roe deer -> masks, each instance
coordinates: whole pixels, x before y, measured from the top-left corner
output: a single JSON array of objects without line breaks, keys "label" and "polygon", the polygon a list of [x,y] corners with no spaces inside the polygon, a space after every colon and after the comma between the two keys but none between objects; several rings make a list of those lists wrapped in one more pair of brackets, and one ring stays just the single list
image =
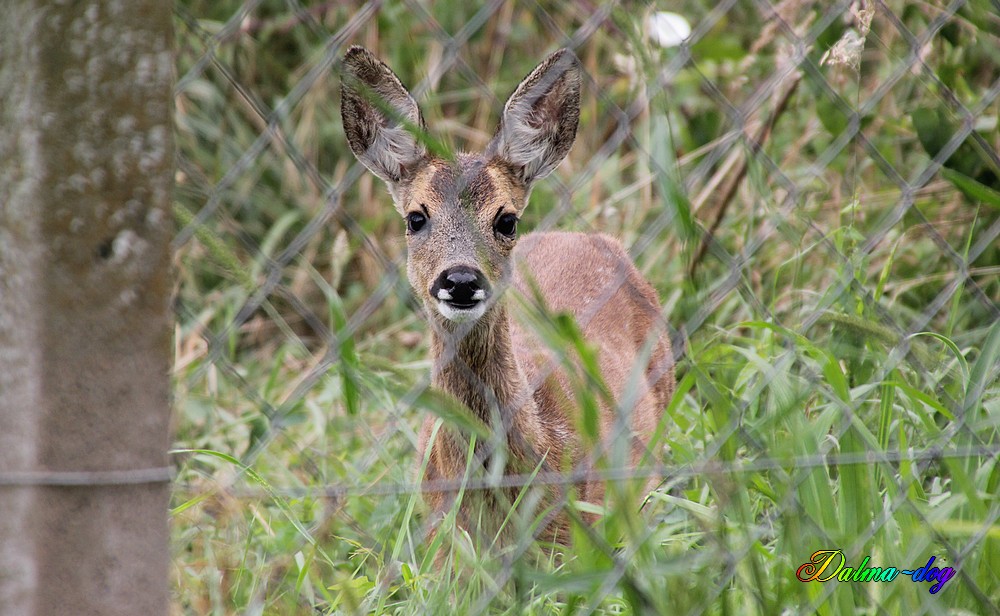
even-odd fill
[{"label": "roe deer", "polygon": [[[475,454],[484,465],[497,464],[506,476],[537,470],[586,472],[576,485],[582,501],[604,503],[604,483],[586,474],[601,451],[587,451],[578,429],[580,412],[569,377],[531,330],[512,320],[501,291],[510,286],[529,298],[536,288],[549,311],[572,314],[587,342],[596,349],[600,372],[621,411],[601,400],[599,426],[601,450],[622,442],[628,465],[635,465],[645,453],[674,389],[673,360],[656,293],[635,267],[619,243],[606,235],[559,232],[533,233],[518,240],[517,226],[534,183],[549,174],[568,154],[577,132],[582,74],[576,56],[566,48],[550,55],[522,81],[505,105],[497,131],[482,155],[458,154],[453,161],[432,154],[415,134],[425,126],[416,102],[390,68],[369,51],[356,45],[345,54],[341,114],[348,143],[357,158],[386,184],[407,228],[408,278],[430,321],[433,386],[457,399],[492,430],[500,446],[491,450],[480,442]],[[435,422],[431,416],[424,421],[420,437],[421,462],[430,447],[424,481],[461,483],[469,458],[469,440],[442,428],[429,443]],[[480,492],[477,502],[498,520],[484,521],[484,513],[470,511],[472,499],[467,493],[459,507],[458,523],[468,530],[496,532],[520,490],[516,487]],[[567,543],[570,518],[560,509],[555,486],[542,489],[541,506],[552,510],[537,532],[550,541]],[[456,493],[436,490],[425,495],[432,510],[439,516],[452,506]],[[633,377],[633,365],[643,364]]]}]

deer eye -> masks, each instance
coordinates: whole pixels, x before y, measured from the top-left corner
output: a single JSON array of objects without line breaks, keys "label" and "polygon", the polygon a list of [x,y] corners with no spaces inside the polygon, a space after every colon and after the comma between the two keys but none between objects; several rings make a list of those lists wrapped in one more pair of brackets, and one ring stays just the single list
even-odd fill
[{"label": "deer eye", "polygon": [[508,238],[513,238],[516,234],[516,228],[518,220],[517,215],[510,213],[504,213],[497,217],[496,221],[494,223],[494,229],[496,233]]},{"label": "deer eye", "polygon": [[426,223],[427,219],[425,215],[419,212],[411,212],[406,216],[408,230],[412,233],[415,233],[420,231]]}]

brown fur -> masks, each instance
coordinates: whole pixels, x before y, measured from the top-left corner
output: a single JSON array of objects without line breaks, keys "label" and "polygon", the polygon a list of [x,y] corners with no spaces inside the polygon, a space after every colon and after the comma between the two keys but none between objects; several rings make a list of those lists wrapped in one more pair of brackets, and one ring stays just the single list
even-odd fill
[{"label": "brown fur", "polygon": [[[564,50],[552,55],[527,77],[508,102],[501,124],[485,155],[462,155],[450,162],[423,154],[419,161],[404,159],[421,148],[409,143],[398,152],[372,149],[382,131],[396,130],[392,118],[370,105],[350,84],[360,79],[403,116],[422,122],[415,103],[389,69],[366,50],[353,47],[345,59],[344,127],[357,157],[387,182],[403,217],[415,212],[426,216],[426,227],[408,234],[408,276],[415,292],[423,302],[431,324],[432,385],[460,401],[493,430],[502,448],[480,442],[475,458],[487,467],[500,459],[505,475],[528,473],[539,467],[544,471],[586,471],[621,438],[627,439],[628,464],[635,465],[645,454],[674,388],[671,350],[661,322],[658,298],[617,241],[607,236],[556,232],[530,234],[517,241],[494,231],[494,224],[501,213],[522,214],[533,182],[547,174],[566,155],[575,136],[579,107],[579,69],[575,56]],[[567,369],[532,331],[511,316],[511,307],[499,291],[509,286],[528,299],[538,288],[545,310],[572,314],[586,340],[596,349],[601,375],[619,406],[626,398],[635,402],[624,410],[627,424],[603,401],[600,410],[600,451],[586,451],[579,430],[578,404]],[[458,265],[480,270],[495,292],[481,317],[468,323],[449,320],[438,309],[430,288],[441,273]],[[420,434],[420,461],[430,447],[425,480],[461,482],[469,459],[468,439],[446,428],[430,443],[435,420],[428,416]],[[460,509],[459,523],[469,529],[493,535],[520,491],[516,487],[467,493]],[[551,541],[567,542],[569,519],[558,507],[563,496],[558,486],[544,486],[536,512],[554,506],[540,535]],[[587,476],[576,486],[580,499],[603,504],[605,483]],[[451,508],[456,493],[433,490],[425,495],[432,510],[439,516]],[[650,349],[643,377],[630,386],[630,376],[644,349]],[[527,135],[533,140],[527,144],[511,141]]]}]

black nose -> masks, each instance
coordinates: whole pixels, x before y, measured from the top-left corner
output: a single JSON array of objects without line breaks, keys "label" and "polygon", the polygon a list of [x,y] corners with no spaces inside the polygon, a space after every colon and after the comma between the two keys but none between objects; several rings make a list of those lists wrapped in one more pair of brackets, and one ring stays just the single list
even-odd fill
[{"label": "black nose", "polygon": [[489,283],[478,269],[467,266],[457,266],[446,269],[438,276],[431,288],[431,296],[457,307],[471,307],[489,297]]}]

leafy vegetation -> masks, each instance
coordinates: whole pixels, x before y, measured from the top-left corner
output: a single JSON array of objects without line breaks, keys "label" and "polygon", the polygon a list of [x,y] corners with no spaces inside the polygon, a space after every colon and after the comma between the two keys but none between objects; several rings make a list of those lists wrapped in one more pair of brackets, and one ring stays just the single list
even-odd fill
[{"label": "leafy vegetation", "polygon": [[[681,2],[670,6],[695,27],[690,46],[661,49],[645,40],[646,5],[583,2],[481,5],[453,0],[396,3],[180,0],[177,5],[176,388],[178,474],[172,508],[175,604],[177,613],[593,613],[745,614],[993,613],[1000,602],[1000,324],[1000,246],[997,16],[973,1],[952,14],[935,5],[891,1],[876,10],[855,67],[824,56],[862,21],[843,6],[787,1],[771,12],[754,3]],[[351,42],[377,50],[417,95],[432,132],[450,149],[480,149],[490,137],[505,97],[546,52],[572,42],[588,73],[580,133],[566,164],[534,191],[522,228],[603,231],[621,238],[660,294],[679,349],[678,390],[660,436],[668,473],[641,513],[613,498],[598,526],[576,528],[572,549],[552,554],[528,541],[495,558],[447,520],[431,541],[417,488],[416,429],[428,412],[474,435],[462,411],[428,389],[427,334],[405,280],[403,226],[385,190],[350,156],[339,119],[337,60]],[[904,577],[892,583],[801,583],[795,571],[821,549],[843,549],[848,563],[917,568],[933,556],[959,572],[937,595]],[[541,323],[550,342],[570,356],[588,349],[574,343],[573,326],[554,317]],[[511,519],[527,534],[534,520]]]}]

